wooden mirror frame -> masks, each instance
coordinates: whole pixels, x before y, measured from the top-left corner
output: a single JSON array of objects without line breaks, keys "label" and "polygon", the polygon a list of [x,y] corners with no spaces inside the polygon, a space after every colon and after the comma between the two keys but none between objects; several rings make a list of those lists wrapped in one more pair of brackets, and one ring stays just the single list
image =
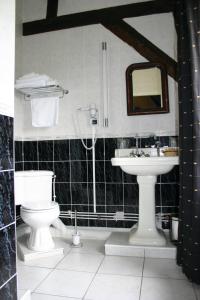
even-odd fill
[{"label": "wooden mirror frame", "polygon": [[[152,63],[148,62],[146,63],[142,63],[132,64],[127,68],[126,73],[126,81],[127,101],[127,114],[128,116],[137,115],[158,114],[164,113],[168,113],[169,111],[169,107],[168,86],[168,82],[167,73],[165,69],[161,64],[157,63]],[[159,68],[161,72],[162,90],[162,95],[163,107],[161,108],[156,108],[140,112],[137,112],[133,111],[133,93],[132,78],[132,74],[134,70],[138,70],[152,68],[155,67]]]}]

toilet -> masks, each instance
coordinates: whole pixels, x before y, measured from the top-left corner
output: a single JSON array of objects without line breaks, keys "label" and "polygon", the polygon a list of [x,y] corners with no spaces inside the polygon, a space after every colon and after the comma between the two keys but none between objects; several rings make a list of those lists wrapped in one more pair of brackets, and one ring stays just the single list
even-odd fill
[{"label": "toilet", "polygon": [[58,203],[52,200],[52,180],[55,174],[51,171],[15,171],[15,205],[21,205],[20,211],[22,220],[28,225],[30,226],[31,231],[29,236],[27,240],[27,247],[33,251],[46,252],[54,248],[54,243],[51,234],[50,229],[50,225],[58,218],[60,211]]}]

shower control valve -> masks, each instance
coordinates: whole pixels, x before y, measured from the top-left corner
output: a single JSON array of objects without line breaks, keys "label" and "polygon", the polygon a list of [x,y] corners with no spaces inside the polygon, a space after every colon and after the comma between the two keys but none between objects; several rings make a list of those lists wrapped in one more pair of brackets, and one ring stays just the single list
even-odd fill
[{"label": "shower control valve", "polygon": [[98,123],[97,118],[90,118],[90,124],[91,126],[95,126],[99,124]]}]

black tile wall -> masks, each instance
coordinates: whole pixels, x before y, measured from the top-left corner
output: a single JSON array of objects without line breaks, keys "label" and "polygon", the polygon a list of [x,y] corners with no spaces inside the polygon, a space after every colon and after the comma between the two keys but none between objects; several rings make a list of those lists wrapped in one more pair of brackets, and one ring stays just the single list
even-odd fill
[{"label": "black tile wall", "polygon": [[[23,154],[22,154],[24,157],[24,161],[31,161],[35,162],[35,161],[37,162],[39,160],[38,155],[37,142],[31,141],[27,141],[29,142],[23,143]],[[17,157],[16,158],[17,160]]]},{"label": "black tile wall", "polygon": [[[26,162],[26,160],[23,165],[22,163],[22,168],[23,166],[24,170],[39,170],[39,162],[35,161],[37,162],[28,162],[30,161]],[[19,166],[18,167],[19,169]],[[20,169],[19,170],[20,172]]]},{"label": "black tile wall", "polygon": [[86,159],[86,149],[84,148],[80,139],[69,140],[70,146],[70,156],[71,160],[85,161]]},{"label": "black tile wall", "polygon": [[3,299],[7,300],[5,299],[13,300],[17,300],[17,279],[15,275],[9,282],[0,289],[0,299],[5,300]]},{"label": "black tile wall", "polygon": [[[69,181],[68,183],[64,182],[66,183],[56,183],[56,193],[58,200],[56,200],[60,202],[58,203],[61,204],[68,206],[66,205],[71,205],[71,198],[70,185]],[[70,209],[69,210],[72,208],[69,208],[67,209],[66,210]]]},{"label": "black tile wall", "polygon": [[[17,299],[16,280],[16,262],[15,231],[15,216],[14,193],[14,182],[13,155],[14,157],[13,148],[13,118],[1,115],[0,116],[0,299]],[[23,150],[22,143],[17,143],[16,150],[16,154],[20,161],[24,160],[22,156]]]},{"label": "black tile wall", "polygon": [[13,169],[13,119],[9,117],[0,115],[0,170],[4,170]]},{"label": "black tile wall", "polygon": [[53,162],[54,158],[53,147],[53,141],[39,141],[38,144],[38,159],[40,162],[45,161],[43,162],[49,161]]},{"label": "black tile wall", "polygon": [[0,264],[1,268],[0,277],[0,286],[1,286],[13,276],[16,272],[16,262],[15,257],[16,253],[15,246],[15,226],[13,225],[8,226],[10,227],[6,227],[0,231]]},{"label": "black tile wall", "polygon": [[15,218],[14,205],[14,184],[13,171],[8,171],[4,172],[0,172],[0,228],[1,228],[13,222],[14,222]]},{"label": "black tile wall", "polygon": [[54,141],[54,161],[68,161],[69,159],[69,140],[58,140]]},{"label": "black tile wall", "polygon": [[61,161],[57,162],[58,161],[54,162],[54,169],[56,176],[56,182],[70,182],[70,168],[69,161]]},{"label": "black tile wall", "polygon": [[[93,212],[93,192],[92,151],[85,150],[80,139],[68,140],[32,141],[16,142],[16,170],[26,170],[30,169],[49,170],[53,170],[56,175],[56,190],[57,200],[60,205],[61,211],[76,210],[80,212]],[[125,173],[118,167],[111,166],[111,159],[114,155],[115,149],[123,142],[129,147],[134,147],[136,143],[136,138],[100,138],[96,141],[95,150],[96,193],[97,212],[114,213],[117,211],[123,211],[126,213],[138,214],[138,203],[139,191],[136,176],[132,176]],[[179,168],[175,167],[170,173],[158,177],[156,188],[156,213],[176,213],[178,209],[178,196]],[[133,222],[124,221],[118,222],[111,220],[83,220],[79,219],[79,224],[86,226],[100,226],[131,227]],[[155,144],[155,137],[143,138],[138,140],[139,146],[145,147]],[[165,137],[156,137],[160,141],[162,146],[170,144],[170,137]],[[91,147],[91,139],[84,140],[86,146]],[[65,224],[73,224],[73,221],[65,219]],[[28,151],[33,154],[28,156],[24,151]],[[33,145],[33,150],[28,149]],[[26,160],[28,157],[31,161]],[[37,153],[34,152],[37,148]],[[34,160],[37,156],[37,161]]]},{"label": "black tile wall", "polygon": [[[97,181],[96,186],[96,204],[98,207],[99,208],[103,207],[105,211],[106,202],[105,187],[105,183],[98,183]],[[89,198],[89,205],[93,206],[93,184],[91,183],[88,184]]]},{"label": "black tile wall", "polygon": [[20,141],[16,141],[15,144],[15,160],[18,162],[22,162],[24,160],[23,155],[23,143]]}]

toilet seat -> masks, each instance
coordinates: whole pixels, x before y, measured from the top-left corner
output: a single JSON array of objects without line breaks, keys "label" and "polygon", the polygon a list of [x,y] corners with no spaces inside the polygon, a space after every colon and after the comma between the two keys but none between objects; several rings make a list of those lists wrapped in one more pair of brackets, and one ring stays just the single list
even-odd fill
[{"label": "toilet seat", "polygon": [[21,210],[22,209],[25,211],[34,212],[45,211],[52,210],[58,207],[59,206],[57,202],[53,202],[53,201],[49,203],[44,205],[45,204],[41,205],[38,205],[38,203],[36,207],[36,203],[28,203],[28,206],[24,205],[21,206]]}]

